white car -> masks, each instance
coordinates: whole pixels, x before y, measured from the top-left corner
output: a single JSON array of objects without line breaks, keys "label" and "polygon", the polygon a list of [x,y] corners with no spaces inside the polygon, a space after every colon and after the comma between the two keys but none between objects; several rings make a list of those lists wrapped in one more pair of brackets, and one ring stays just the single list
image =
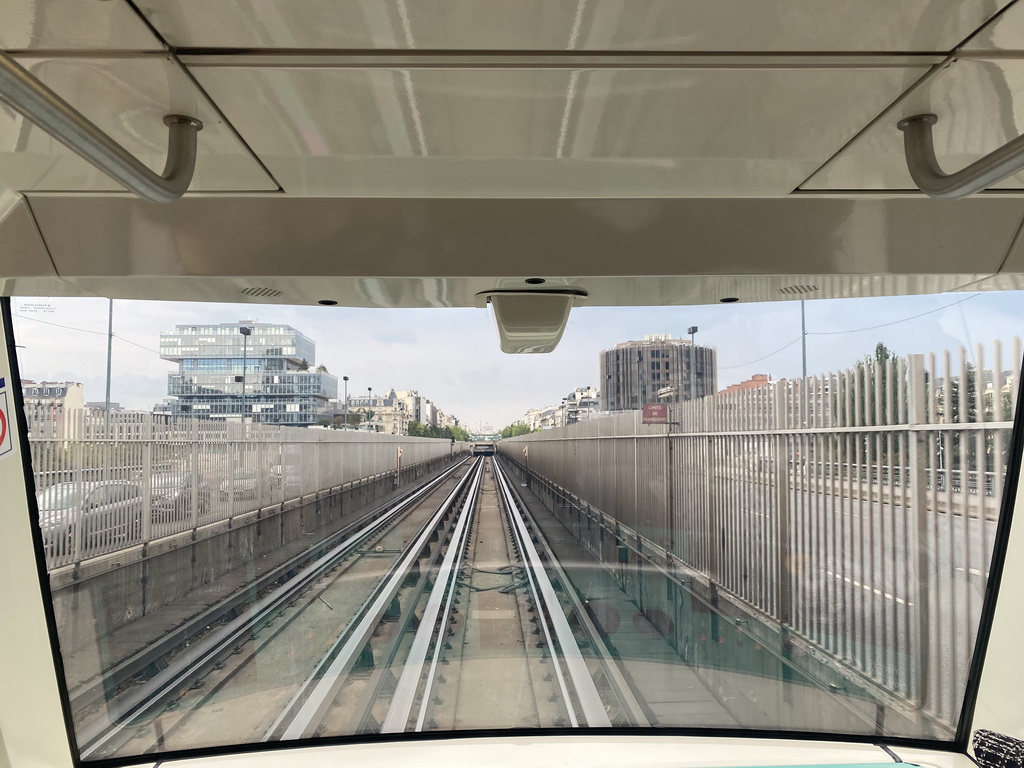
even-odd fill
[{"label": "white car", "polygon": [[67,483],[56,484],[36,494],[40,525],[48,548],[58,552],[69,552],[76,537],[75,528],[81,526],[79,541],[83,554],[90,549],[103,547],[106,543],[116,541],[121,543],[138,539],[140,535],[143,509],[141,487],[135,483],[120,481]]}]

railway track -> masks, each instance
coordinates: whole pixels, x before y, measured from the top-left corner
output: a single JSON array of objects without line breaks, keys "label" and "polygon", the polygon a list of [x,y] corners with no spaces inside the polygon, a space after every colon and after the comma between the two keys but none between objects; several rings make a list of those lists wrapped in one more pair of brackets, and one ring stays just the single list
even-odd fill
[{"label": "railway track", "polygon": [[651,723],[519,496],[516,486],[494,458],[477,458],[342,537],[321,558],[264,596],[248,610],[176,656],[160,674],[120,695],[111,714],[78,731],[85,758],[200,747],[224,741],[226,732],[241,742],[308,739],[320,736],[504,727],[580,727],[643,726]]}]

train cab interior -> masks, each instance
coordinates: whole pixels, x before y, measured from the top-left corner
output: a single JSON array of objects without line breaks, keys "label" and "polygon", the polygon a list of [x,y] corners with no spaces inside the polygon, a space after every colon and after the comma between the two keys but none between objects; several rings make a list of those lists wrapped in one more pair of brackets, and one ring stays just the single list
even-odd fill
[{"label": "train cab interior", "polygon": [[[1024,310],[1024,0],[1,0],[0,5],[0,292],[5,340],[0,370],[0,768],[140,766],[681,766],[689,768],[914,764],[929,768],[1024,767],[1024,523],[1014,505],[1022,498],[1021,347],[1010,328]],[[320,312],[449,313],[486,329],[520,389],[530,384],[532,362],[589,333],[591,313],[703,308],[725,319],[754,306],[806,308],[853,301],[861,326],[885,325],[866,301],[932,299],[903,313],[917,317],[977,296],[980,310],[959,365],[905,324],[903,358],[851,359],[851,374],[803,370],[767,389],[674,393],[635,398],[607,418],[513,436],[430,439],[346,432],[331,439],[260,430],[259,418],[209,427],[175,413],[146,435],[111,432],[109,415],[57,436],[33,422],[20,377],[31,378],[14,300],[111,299],[142,310],[160,305],[167,328],[183,302]],[[115,655],[114,623],[127,635],[168,610],[155,596],[200,568],[222,538],[247,575],[242,596],[191,631],[163,624],[132,658]],[[458,646],[489,648],[482,611],[520,632],[529,670],[451,701]],[[327,574],[375,566],[394,560],[345,625]],[[284,552],[293,519],[317,557],[346,559],[270,569],[250,554],[276,535]],[[327,644],[313,651],[315,627],[282,650],[296,604],[336,622]],[[418,493],[477,508],[471,520],[444,511],[400,535]],[[490,537],[507,537],[508,566],[468,565]],[[263,618],[199,661],[201,649],[289,590]],[[788,341],[753,319],[736,336],[765,332],[765,358]],[[480,712],[517,707],[528,697],[533,719],[487,720]],[[224,375],[246,404],[248,357]],[[123,494],[103,505],[79,499],[107,484]],[[311,376],[309,361],[293,351],[283,371]],[[694,325],[678,359],[694,373]],[[185,359],[178,340],[160,338],[163,358]],[[160,508],[157,474],[180,492]],[[227,674],[263,654],[237,688]],[[643,351],[626,364],[639,389]],[[231,343],[258,344],[238,322]],[[84,683],[73,675],[90,663],[99,673]],[[419,652],[423,670],[396,659]],[[405,605],[411,583],[426,591]]]}]

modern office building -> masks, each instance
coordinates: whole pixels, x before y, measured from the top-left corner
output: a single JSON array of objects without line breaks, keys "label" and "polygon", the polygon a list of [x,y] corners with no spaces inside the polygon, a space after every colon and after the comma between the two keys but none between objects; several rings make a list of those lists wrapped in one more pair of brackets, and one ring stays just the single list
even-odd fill
[{"label": "modern office building", "polygon": [[168,394],[173,415],[237,420],[250,419],[254,422],[295,426],[315,425],[328,411],[330,400],[338,395],[338,379],[321,367],[315,369],[315,343],[292,326],[244,321],[211,325],[177,325],[174,331],[161,333],[160,344],[161,357],[179,364],[179,371],[168,374]]},{"label": "modern office building", "polygon": [[[679,402],[716,393],[717,366],[715,348],[693,345],[689,340],[674,339],[668,334],[646,335],[643,340],[624,342],[600,353],[601,409],[607,411],[638,410],[644,403]],[[693,372],[691,377],[691,359]]]}]

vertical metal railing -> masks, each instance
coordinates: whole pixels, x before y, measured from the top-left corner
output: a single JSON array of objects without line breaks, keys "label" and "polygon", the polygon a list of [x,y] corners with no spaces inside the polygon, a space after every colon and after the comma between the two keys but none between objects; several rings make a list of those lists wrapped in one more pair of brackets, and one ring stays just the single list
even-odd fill
[{"label": "vertical metal railing", "polygon": [[[672,428],[642,425],[632,412],[503,441],[498,448],[521,462],[523,446],[529,445],[529,468],[618,522],[627,539],[631,532],[668,548],[674,558],[818,647],[837,660],[942,722],[953,723],[958,716],[984,595],[994,531],[1002,497],[1013,410],[1020,378],[1021,342],[1016,338],[1008,358],[1000,343],[925,357],[867,359],[846,371],[705,398],[672,406]],[[672,488],[671,522],[666,493]]]},{"label": "vertical metal railing", "polygon": [[51,570],[257,509],[313,496],[321,491],[394,475],[396,446],[402,448],[405,467],[451,455],[450,441],[376,434],[170,418],[146,413],[114,413],[108,423],[100,409],[73,409],[65,412],[52,409],[27,412],[29,438],[47,565]]}]

